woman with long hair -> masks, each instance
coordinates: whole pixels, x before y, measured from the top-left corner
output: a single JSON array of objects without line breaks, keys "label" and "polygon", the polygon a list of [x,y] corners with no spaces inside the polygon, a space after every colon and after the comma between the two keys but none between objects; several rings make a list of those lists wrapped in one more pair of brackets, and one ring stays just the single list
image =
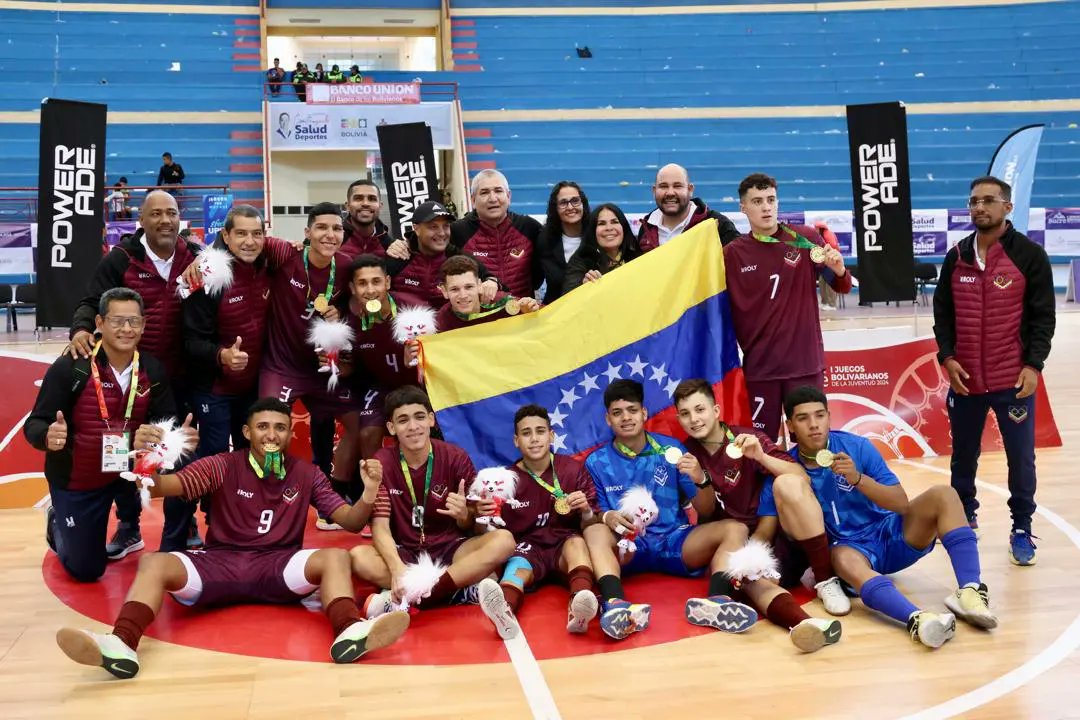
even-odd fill
[{"label": "woman with long hair", "polygon": [[606,203],[598,207],[589,217],[581,244],[567,264],[563,286],[564,293],[571,291],[583,283],[598,280],[604,274],[632,260],[641,254],[636,238],[625,215],[616,204]]},{"label": "woman with long hair", "polygon": [[540,238],[541,262],[548,285],[544,299],[544,303],[550,303],[562,295],[564,291],[563,284],[568,261],[581,244],[586,220],[590,212],[588,199],[577,183],[570,181],[561,181],[555,185],[549,197],[546,222]]}]

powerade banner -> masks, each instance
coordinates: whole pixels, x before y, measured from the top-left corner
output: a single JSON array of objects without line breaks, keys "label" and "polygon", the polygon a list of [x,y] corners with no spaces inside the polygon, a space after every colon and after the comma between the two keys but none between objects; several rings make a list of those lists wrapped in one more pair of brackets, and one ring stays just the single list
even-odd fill
[{"label": "powerade banner", "polygon": [[905,110],[899,102],[846,106],[854,203],[854,228],[860,298],[870,302],[911,300],[914,293],[914,266],[910,183]]},{"label": "powerade banner", "polygon": [[1010,216],[1014,225],[1019,232],[1027,234],[1030,202],[1038,151],[1044,127],[1041,123],[1023,127],[1010,134],[997,149],[990,164],[988,174],[996,177],[1011,185],[1012,191],[1013,212]]},{"label": "powerade banner", "polygon": [[226,217],[233,204],[233,196],[229,194],[220,194],[216,195],[204,195],[203,200],[203,225],[205,237],[210,238],[211,242],[224,227]]},{"label": "powerade banner", "polygon": [[378,148],[377,128],[384,125],[416,123],[426,123],[431,129],[434,146],[440,149],[453,148],[454,111],[452,102],[426,102],[417,104],[387,105],[308,105],[291,102],[268,102],[266,125],[268,133],[270,150],[326,150],[343,149],[374,150]]},{"label": "powerade banner", "polygon": [[100,260],[103,236],[104,174],[107,106],[103,105],[47,98],[42,102],[40,126],[37,271],[39,288],[38,294],[37,325],[41,327],[68,327],[77,303],[85,295],[87,280]]},{"label": "powerade banner", "polygon": [[390,210],[393,237],[400,238],[412,227],[412,215],[415,207],[429,200],[439,200],[435,157],[431,129],[424,123],[379,126],[377,130],[387,192],[387,200]]}]

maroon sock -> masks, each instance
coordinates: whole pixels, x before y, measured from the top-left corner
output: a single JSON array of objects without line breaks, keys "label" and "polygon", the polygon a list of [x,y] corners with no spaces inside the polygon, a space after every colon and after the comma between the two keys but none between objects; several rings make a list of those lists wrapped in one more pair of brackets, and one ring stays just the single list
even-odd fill
[{"label": "maroon sock", "polygon": [[818,536],[798,541],[807,556],[815,578],[815,582],[822,582],[836,575],[832,567],[828,539],[824,533]]},{"label": "maroon sock", "polygon": [[592,569],[583,565],[570,570],[567,576],[571,596],[582,590],[592,590],[594,582],[594,575]]},{"label": "maroon sock", "polygon": [[153,621],[155,617],[154,611],[146,604],[136,601],[125,601],[116,619],[112,634],[118,637],[129,647],[133,650],[137,650],[139,642],[146,629]]},{"label": "maroon sock", "polygon": [[344,596],[333,599],[326,607],[325,613],[332,626],[334,635],[337,636],[349,626],[363,619],[355,600],[351,597]]},{"label": "maroon sock", "polygon": [[776,625],[790,629],[809,617],[788,592],[783,592],[770,603],[766,611],[767,618]]},{"label": "maroon sock", "polygon": [[418,607],[423,608],[427,608],[441,604],[450,598],[458,588],[456,582],[452,577],[449,572],[444,572],[439,578],[428,597],[421,600]]},{"label": "maroon sock", "polygon": [[516,585],[509,583],[500,585],[505,598],[512,611],[517,612],[523,602],[524,596],[524,591]]},{"label": "maroon sock", "polygon": [[381,590],[373,584],[366,581],[356,579],[354,575],[353,581],[354,589],[354,597],[358,599],[358,604],[362,605],[370,595],[378,593]]}]

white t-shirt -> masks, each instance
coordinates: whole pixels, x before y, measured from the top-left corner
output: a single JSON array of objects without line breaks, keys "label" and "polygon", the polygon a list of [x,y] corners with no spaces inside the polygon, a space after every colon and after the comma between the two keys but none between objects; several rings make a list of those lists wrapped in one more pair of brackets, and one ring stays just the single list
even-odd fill
[{"label": "white t-shirt", "polygon": [[[171,269],[175,256],[175,252],[166,260],[161,259],[150,249],[147,241],[145,235],[140,238],[141,242],[146,250],[147,255],[151,260],[155,268],[160,276],[167,281],[170,277]],[[178,242],[182,241],[178,239]]]},{"label": "white t-shirt", "polygon": [[123,393],[127,393],[130,386],[132,376],[133,364],[129,364],[123,371],[119,371],[110,365],[112,372]]},{"label": "white t-shirt", "polygon": [[662,245],[680,234],[685,230],[686,226],[693,215],[696,206],[691,202],[688,206],[685,217],[672,229],[668,229],[663,223],[663,216],[662,212],[659,208],[653,211],[647,218],[647,222],[658,227],[658,243]]},{"label": "white t-shirt", "polygon": [[570,236],[563,234],[562,239],[565,259],[567,263],[576,250],[580,247],[581,241],[581,236]]}]

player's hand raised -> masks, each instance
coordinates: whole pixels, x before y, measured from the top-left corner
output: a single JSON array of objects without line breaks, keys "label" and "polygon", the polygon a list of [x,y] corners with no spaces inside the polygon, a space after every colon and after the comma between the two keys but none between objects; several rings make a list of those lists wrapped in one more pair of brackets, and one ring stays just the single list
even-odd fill
[{"label": "player's hand raised", "polygon": [[49,425],[47,432],[46,439],[47,451],[60,451],[65,447],[68,433],[66,421],[61,411],[57,411],[55,421]]},{"label": "player's hand raised", "polygon": [[839,452],[834,455],[833,463],[831,467],[832,471],[843,476],[850,482],[856,478],[859,473],[851,457],[845,453]]},{"label": "player's hand raised", "polygon": [[824,265],[831,270],[838,276],[842,276],[846,271],[843,255],[836,249],[831,246],[825,246],[825,252]]},{"label": "player's hand raised", "polygon": [[590,510],[588,499],[584,492],[580,491],[575,491],[567,494],[567,501],[572,512],[584,512]]},{"label": "player's hand raised", "polygon": [[741,449],[744,457],[754,461],[761,461],[764,457],[764,451],[757,436],[750,433],[744,433],[737,436],[734,441],[734,444]]},{"label": "player's hand raised", "polygon": [[701,484],[704,480],[704,471],[697,458],[692,454],[687,452],[683,454],[676,464],[676,468],[680,473],[689,477],[696,484]]},{"label": "player's hand raised", "polygon": [[326,311],[322,313],[322,317],[329,322],[335,322],[341,318],[340,313],[336,307],[331,304]]},{"label": "player's hand raised", "polygon": [[376,494],[381,484],[383,477],[383,469],[380,461],[375,459],[368,459],[360,461],[360,468],[361,476],[364,487],[364,494]]},{"label": "player's hand raised", "polygon": [[237,336],[233,345],[229,347],[223,348],[219,351],[219,357],[221,366],[231,372],[237,373],[242,371],[247,367],[249,359],[249,355],[241,349],[242,343],[242,338]]},{"label": "player's hand raised", "polygon": [[459,487],[457,493],[449,493],[446,500],[446,508],[437,508],[436,512],[443,515],[451,517],[460,523],[465,523],[469,517],[469,512],[465,492],[465,482],[463,478],[459,483]]}]

